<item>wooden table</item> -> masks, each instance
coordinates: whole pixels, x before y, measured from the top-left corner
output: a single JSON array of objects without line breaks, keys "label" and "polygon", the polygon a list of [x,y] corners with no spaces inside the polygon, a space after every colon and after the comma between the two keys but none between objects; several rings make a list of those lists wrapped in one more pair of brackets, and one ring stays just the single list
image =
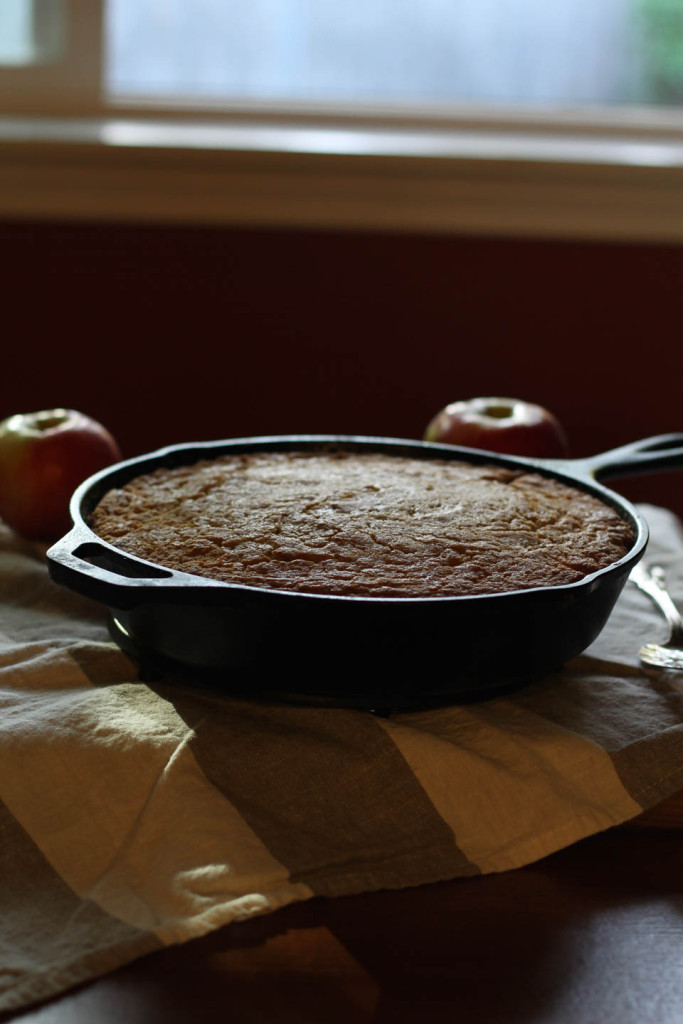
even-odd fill
[{"label": "wooden table", "polygon": [[682,794],[631,825],[604,833],[518,871],[398,891],[329,900],[315,899],[149,956],[43,1006],[1,1020],[21,1019],[26,1024],[202,1024],[233,1021],[243,1024],[406,1022],[460,1024],[666,1024],[683,1021],[683,802]]}]

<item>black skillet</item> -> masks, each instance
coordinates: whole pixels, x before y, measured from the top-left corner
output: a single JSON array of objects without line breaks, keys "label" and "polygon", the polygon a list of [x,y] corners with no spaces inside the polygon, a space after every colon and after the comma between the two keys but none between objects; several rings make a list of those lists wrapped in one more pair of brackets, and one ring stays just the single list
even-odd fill
[{"label": "black skillet", "polygon": [[[172,677],[251,697],[392,711],[451,702],[480,700],[514,689],[550,673],[590,645],[603,628],[633,566],[641,559],[648,540],[647,524],[631,503],[600,484],[597,480],[683,467],[683,433],[645,439],[589,458],[565,460],[528,459],[442,445],[383,438],[323,436],[261,437],[172,446],[110,467],[89,478],[75,492],[70,506],[74,529],[47,551],[50,574],[57,583],[109,606],[112,636],[149,674]],[[355,451],[390,453],[422,459],[451,459],[531,470],[590,492],[614,508],[633,528],[636,540],[625,557],[573,584],[470,597],[418,598],[377,598],[311,595],[223,583],[155,565],[127,554],[100,540],[86,524],[90,513],[106,491],[155,468],[186,465],[225,454],[312,449],[332,445]]]}]

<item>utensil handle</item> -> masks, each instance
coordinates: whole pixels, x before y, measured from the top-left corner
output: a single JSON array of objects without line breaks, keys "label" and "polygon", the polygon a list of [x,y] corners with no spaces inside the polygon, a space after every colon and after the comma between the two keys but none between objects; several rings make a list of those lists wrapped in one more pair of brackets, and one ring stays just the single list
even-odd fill
[{"label": "utensil handle", "polygon": [[580,478],[588,476],[597,480],[656,472],[683,468],[683,432],[655,436],[627,444],[587,458],[565,460],[560,464],[563,471]]},{"label": "utensil handle", "polygon": [[663,614],[669,627],[670,633],[669,640],[683,645],[683,620],[679,611],[666,587],[666,577],[665,570],[660,565],[651,565],[648,570],[640,563],[631,571],[630,578],[639,589],[649,596]]}]

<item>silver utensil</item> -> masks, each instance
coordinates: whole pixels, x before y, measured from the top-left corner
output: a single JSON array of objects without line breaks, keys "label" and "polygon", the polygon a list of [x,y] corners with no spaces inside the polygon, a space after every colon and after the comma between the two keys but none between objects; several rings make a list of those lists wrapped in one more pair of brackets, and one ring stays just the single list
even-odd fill
[{"label": "silver utensil", "polygon": [[683,670],[683,619],[666,587],[666,575],[664,569],[658,565],[647,567],[640,563],[631,571],[629,579],[642,591],[647,594],[663,614],[669,627],[669,634],[667,640],[661,644],[653,643],[645,644],[639,651],[640,660],[645,664],[663,668]]}]

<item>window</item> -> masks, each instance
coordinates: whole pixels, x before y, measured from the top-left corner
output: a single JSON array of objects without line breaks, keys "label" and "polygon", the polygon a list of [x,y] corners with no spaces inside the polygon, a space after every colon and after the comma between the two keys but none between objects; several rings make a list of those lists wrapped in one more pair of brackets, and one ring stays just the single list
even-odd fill
[{"label": "window", "polygon": [[281,112],[284,105],[297,112],[307,105],[319,114],[328,106],[333,112],[410,114],[418,110],[444,116],[469,109],[476,117],[493,108],[498,115],[541,112],[552,116],[594,119],[594,111],[668,109],[678,116],[683,102],[683,3],[679,0],[448,0],[282,0],[112,0],[4,0],[0,6],[0,92],[5,110],[92,112],[159,110],[159,106],[230,111],[252,102]]},{"label": "window", "polygon": [[237,222],[579,235],[683,240],[683,0],[363,0],[42,0],[2,0],[0,7],[0,214],[166,217]]},{"label": "window", "polygon": [[195,0],[191,5],[174,0],[111,0],[107,9],[107,88],[112,99],[178,98],[232,102],[248,99],[276,102],[346,102],[352,104],[493,104],[534,107],[604,106],[678,102],[683,99],[683,4],[678,0],[470,0],[280,0]]}]

